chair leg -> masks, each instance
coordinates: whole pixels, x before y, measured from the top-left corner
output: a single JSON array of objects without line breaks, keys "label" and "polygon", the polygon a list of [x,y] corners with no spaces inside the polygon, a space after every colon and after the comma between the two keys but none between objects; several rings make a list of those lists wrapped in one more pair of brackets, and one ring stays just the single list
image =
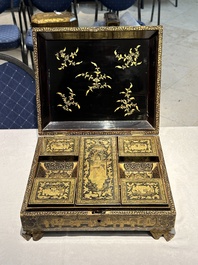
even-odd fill
[{"label": "chair leg", "polygon": [[178,0],[175,0],[175,7],[178,7]]},{"label": "chair leg", "polygon": [[21,52],[22,62],[27,65],[28,65],[28,62],[27,57],[23,49],[24,48],[21,48]]},{"label": "chair leg", "polygon": [[95,0],[95,6],[96,4],[95,9],[95,23],[98,19],[98,0]]},{"label": "chair leg", "polygon": [[150,21],[152,22],[153,20],[154,11],[155,7],[155,0],[153,0],[152,6],[151,17]]},{"label": "chair leg", "polygon": [[142,4],[142,0],[138,0],[138,5],[137,3],[138,7],[138,20],[141,21],[141,12]]},{"label": "chair leg", "polygon": [[141,4],[141,9],[144,9],[144,0],[140,0]]},{"label": "chair leg", "polygon": [[160,21],[161,11],[161,0],[158,0],[158,25],[160,25]]},{"label": "chair leg", "polygon": [[74,14],[78,22],[77,9],[77,1],[75,0],[73,0],[73,4]]},{"label": "chair leg", "polygon": [[27,8],[28,14],[30,20],[31,22],[31,17],[34,13],[34,10],[33,5],[31,0],[27,0],[28,2]]},{"label": "chair leg", "polygon": [[[25,27],[25,29],[26,33],[28,29],[28,25],[27,21],[26,14],[27,11],[25,7],[22,8],[23,19]],[[29,17],[27,18],[29,19]],[[29,20],[29,21],[30,21],[31,20]]]},{"label": "chair leg", "polygon": [[[32,50],[28,50],[26,47],[24,51],[24,56],[26,56],[26,59],[27,63],[26,63],[30,68],[34,69],[34,64],[33,51]],[[30,62],[29,60],[30,58]]]},{"label": "chair leg", "polygon": [[[158,2],[158,25],[160,25],[160,21],[161,11],[161,0],[157,0]],[[155,6],[155,0],[153,0],[152,9],[151,16],[151,20],[150,20],[152,23],[153,19],[154,12]]]},{"label": "chair leg", "polygon": [[34,62],[33,55],[33,51],[30,51],[31,62],[32,64],[32,69],[34,69]]}]

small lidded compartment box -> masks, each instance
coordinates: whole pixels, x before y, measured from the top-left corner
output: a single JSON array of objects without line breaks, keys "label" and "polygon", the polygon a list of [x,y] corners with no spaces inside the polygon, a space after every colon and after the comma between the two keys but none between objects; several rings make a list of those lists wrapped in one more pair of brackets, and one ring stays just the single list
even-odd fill
[{"label": "small lidded compartment box", "polygon": [[167,241],[172,238],[175,219],[175,210],[168,179],[159,138],[159,119],[161,68],[162,27],[113,27],[91,28],[37,28],[33,29],[36,80],[39,138],[21,212],[22,225],[25,238],[39,239],[44,232],[63,231],[149,231],[155,239],[163,235]]}]

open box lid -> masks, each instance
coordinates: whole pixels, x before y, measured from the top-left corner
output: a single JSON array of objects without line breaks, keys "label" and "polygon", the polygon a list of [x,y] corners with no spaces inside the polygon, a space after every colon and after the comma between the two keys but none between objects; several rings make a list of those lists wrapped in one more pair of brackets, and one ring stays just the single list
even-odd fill
[{"label": "open box lid", "polygon": [[38,117],[38,128],[39,134],[107,134],[123,135],[132,134],[158,134],[159,128],[160,89],[161,77],[162,37],[162,26],[156,26],[154,27],[142,26],[140,27],[112,27],[90,28],[34,28],[33,31],[36,78],[37,103]]}]

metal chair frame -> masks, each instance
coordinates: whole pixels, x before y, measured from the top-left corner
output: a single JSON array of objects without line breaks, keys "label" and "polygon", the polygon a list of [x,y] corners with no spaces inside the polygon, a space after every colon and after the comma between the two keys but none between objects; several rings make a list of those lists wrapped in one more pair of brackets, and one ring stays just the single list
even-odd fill
[{"label": "metal chair frame", "polygon": [[[10,5],[8,2],[8,9],[10,12],[12,17],[13,23],[13,25],[16,25],[20,30],[21,35],[20,42],[21,53],[22,61],[27,64],[26,57],[24,51],[24,43],[23,32],[21,31],[22,25],[22,19],[20,9],[21,11],[21,4],[22,0],[19,1],[19,5],[17,8],[14,4],[14,0],[10,0]],[[19,27],[17,24],[16,15],[15,17],[15,12],[17,12],[19,17]]]},{"label": "metal chair frame", "polygon": [[[27,85],[27,80],[32,83],[35,79],[35,75],[33,70],[20,60],[13,57],[7,54],[0,53],[0,58],[4,71],[5,69],[9,70],[13,68],[13,72],[6,72],[6,79],[9,83],[8,88],[6,85],[5,78],[2,79],[4,86],[1,86],[2,91],[10,91],[12,88],[14,92],[10,94],[10,99],[8,92],[6,92],[2,99],[0,103],[1,110],[9,116],[7,117],[2,114],[1,119],[0,129],[17,129],[21,128],[26,129],[33,128],[37,128],[36,102],[35,95],[35,91],[30,90],[34,87],[35,83]],[[8,73],[13,77],[16,75],[18,81],[22,73],[24,79],[20,81],[17,85],[17,90],[13,82],[12,86],[9,78]],[[25,98],[29,105],[23,104]],[[27,112],[27,116],[23,114],[25,109]],[[19,93],[22,93],[21,98],[22,102],[21,103]],[[8,99],[4,103],[3,99]],[[5,68],[4,65],[4,60],[5,62]],[[15,109],[13,113],[13,109]]]},{"label": "metal chair frame", "polygon": [[[160,25],[161,11],[161,0],[158,0],[157,1],[158,1],[158,13],[157,24]],[[156,0],[155,0],[153,0],[152,6],[151,17],[150,21],[152,22],[153,20],[155,6],[156,2]],[[178,0],[175,0],[175,7],[178,7]],[[140,0],[143,1],[145,0]]]}]

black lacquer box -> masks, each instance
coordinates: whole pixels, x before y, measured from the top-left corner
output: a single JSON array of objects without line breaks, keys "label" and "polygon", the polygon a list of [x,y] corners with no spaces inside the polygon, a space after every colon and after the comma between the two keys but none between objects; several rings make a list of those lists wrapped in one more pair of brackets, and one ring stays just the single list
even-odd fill
[{"label": "black lacquer box", "polygon": [[113,27],[91,28],[37,28],[33,29],[36,81],[39,137],[21,211],[21,218],[24,238],[38,240],[47,232],[80,231],[148,231],[156,239],[162,236],[169,241],[174,235],[175,211],[159,137],[159,122],[162,46],[162,26],[150,27]]}]

